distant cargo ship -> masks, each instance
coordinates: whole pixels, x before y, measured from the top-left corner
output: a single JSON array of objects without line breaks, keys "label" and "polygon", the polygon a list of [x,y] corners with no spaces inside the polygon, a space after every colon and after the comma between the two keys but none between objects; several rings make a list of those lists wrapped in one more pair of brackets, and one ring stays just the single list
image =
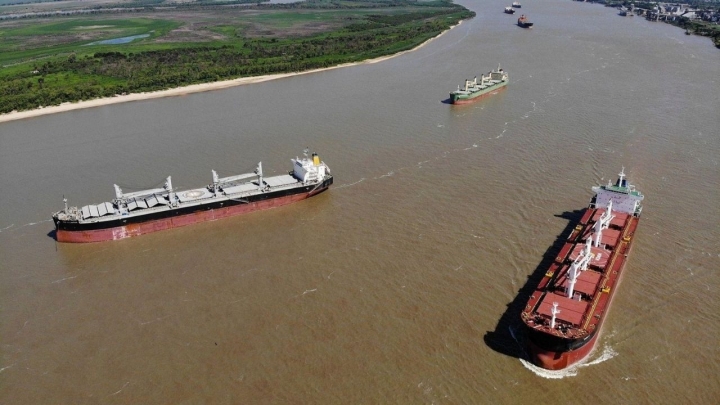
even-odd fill
[{"label": "distant cargo ship", "polygon": [[163,187],[124,194],[119,186],[115,185],[116,198],[109,202],[80,207],[68,207],[66,199],[64,209],[51,215],[56,227],[56,238],[58,242],[97,242],[121,239],[196,223],[233,216],[249,212],[281,206],[305,199],[327,190],[334,181],[329,168],[314,152],[309,159],[306,150],[304,158],[291,159],[294,168],[287,174],[264,178],[261,161],[253,173],[221,178],[212,170],[212,183],[205,187],[177,192],[173,189],[170,176]]},{"label": "distant cargo ship", "polygon": [[564,369],[585,358],[592,350],[597,340],[602,325],[607,316],[611,301],[616,291],[631,249],[642,209],[640,203],[645,197],[627,181],[623,169],[616,183],[591,188],[596,194],[557,256],[532,294],[521,315],[528,337],[528,349],[532,362],[539,367],[552,370]]},{"label": "distant cargo ship", "polygon": [[530,22],[525,15],[521,15],[521,17],[519,17],[517,21],[517,25],[523,28],[531,28],[534,24],[535,23]]},{"label": "distant cargo ship", "polygon": [[512,5],[512,7],[517,8],[521,8],[521,4],[520,3],[516,1],[517,2],[513,2]]},{"label": "distant cargo ship", "polygon": [[450,93],[450,100],[452,104],[466,104],[476,100],[485,95],[486,95],[507,85],[509,78],[509,74],[498,66],[497,70],[490,71],[487,76],[481,75],[479,82],[476,76],[473,80],[466,80],[463,88],[458,87],[458,89]]},{"label": "distant cargo ship", "polygon": [[515,9],[510,6],[506,7],[505,6],[504,12],[508,14],[513,14],[517,11]]}]

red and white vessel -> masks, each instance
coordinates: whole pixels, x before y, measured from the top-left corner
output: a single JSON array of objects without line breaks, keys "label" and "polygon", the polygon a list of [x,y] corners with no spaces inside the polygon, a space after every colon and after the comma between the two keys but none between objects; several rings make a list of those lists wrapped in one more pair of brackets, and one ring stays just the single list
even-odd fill
[{"label": "red and white vessel", "polygon": [[294,169],[287,174],[264,178],[261,161],[253,173],[220,178],[213,169],[212,174],[212,183],[205,187],[175,192],[169,176],[163,188],[152,189],[129,193],[123,193],[119,186],[115,185],[116,198],[109,202],[79,207],[68,207],[65,199],[65,209],[52,215],[56,228],[56,241],[61,242],[95,242],[115,240],[206,221],[214,220],[259,210],[276,207],[299,201],[327,190],[334,181],[329,168],[314,152],[309,159],[306,150],[304,158],[291,159]]},{"label": "red and white vessel", "polygon": [[585,209],[579,222],[533,292],[521,314],[527,333],[527,347],[532,362],[539,367],[551,370],[558,370],[566,368],[585,358],[594,347],[621,277],[631,249],[642,209],[641,202],[645,196],[626,180],[623,168],[616,183],[591,188],[595,193],[588,208]]}]

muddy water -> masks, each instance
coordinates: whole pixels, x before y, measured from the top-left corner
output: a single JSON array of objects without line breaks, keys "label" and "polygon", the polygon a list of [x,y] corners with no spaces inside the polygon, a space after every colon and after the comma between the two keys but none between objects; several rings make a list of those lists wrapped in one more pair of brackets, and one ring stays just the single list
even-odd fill
[{"label": "muddy water", "polygon": [[[387,61],[212,92],[89,109],[0,124],[0,342],[0,403],[448,403],[716,403],[720,397],[718,333],[720,247],[719,168],[720,54],[706,38],[691,36],[672,26],[616,16],[614,10],[586,3],[553,0],[522,5],[535,26],[531,31],[516,27],[503,2],[462,2],[479,15],[414,52]],[[591,196],[590,187],[614,178],[622,166],[647,199],[631,259],[596,350],[584,365],[559,373],[544,373],[526,364],[515,334],[517,297],[552,245]],[[169,174],[178,188],[193,188],[210,182],[212,168],[224,176],[249,171],[261,160],[267,175],[283,173],[307,145],[332,167],[336,183],[329,192],[292,206],[110,243],[75,245],[54,243],[50,213],[61,208],[63,195],[78,206],[112,198],[114,182],[128,189],[157,186]],[[448,93],[466,78],[489,71],[499,63],[512,75],[508,88],[473,105],[457,108],[443,103]]]}]

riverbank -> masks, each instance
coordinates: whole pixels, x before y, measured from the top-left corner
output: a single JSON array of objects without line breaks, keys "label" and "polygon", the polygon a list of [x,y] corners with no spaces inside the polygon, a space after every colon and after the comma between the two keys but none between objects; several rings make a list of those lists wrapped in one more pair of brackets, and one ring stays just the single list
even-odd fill
[{"label": "riverbank", "polygon": [[419,49],[462,23],[460,20],[457,24],[411,49],[380,57],[352,63],[346,63],[334,66],[305,71],[239,78],[230,80],[199,84],[152,92],[130,94],[62,104],[57,106],[42,107],[37,109],[24,111],[15,111],[0,115],[0,123],[58,113],[81,109],[97,107],[121,103],[159,98],[179,96],[196,93],[224,89],[237,86],[258,83],[300,75],[309,74],[335,69],[365,64],[372,64],[381,62]]}]

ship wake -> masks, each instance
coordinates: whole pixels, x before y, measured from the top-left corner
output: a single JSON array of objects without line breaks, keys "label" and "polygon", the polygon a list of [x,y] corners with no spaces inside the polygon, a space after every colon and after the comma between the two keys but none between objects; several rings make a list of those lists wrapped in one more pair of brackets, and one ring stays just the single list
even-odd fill
[{"label": "ship wake", "polygon": [[524,367],[540,377],[548,379],[559,379],[577,376],[580,369],[602,363],[615,357],[619,354],[610,346],[606,345],[596,358],[597,351],[595,352],[582,361],[575,364],[565,369],[559,370],[549,370],[536,366],[526,359],[520,358],[519,360]]}]

